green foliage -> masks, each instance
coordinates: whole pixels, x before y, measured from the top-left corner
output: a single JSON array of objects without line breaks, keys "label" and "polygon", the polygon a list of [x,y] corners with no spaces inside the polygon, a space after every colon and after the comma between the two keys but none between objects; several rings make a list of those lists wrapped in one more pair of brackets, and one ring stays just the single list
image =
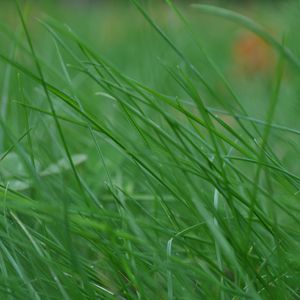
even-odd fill
[{"label": "green foliage", "polygon": [[[0,245],[0,294],[3,299],[277,299],[299,299],[300,265],[299,198],[300,176],[297,161],[300,144],[299,140],[297,99],[300,67],[297,51],[300,42],[289,37],[298,19],[292,4],[279,14],[264,12],[265,20],[277,18],[286,34],[274,36],[256,22],[235,12],[211,6],[196,5],[186,11],[168,0],[159,8],[132,0],[130,8],[108,6],[99,11],[86,9],[73,11],[66,17],[71,27],[61,22],[62,6],[41,6],[55,17],[45,16],[34,19],[31,11],[19,6],[7,9],[13,12],[13,19],[1,26],[0,38],[6,46],[0,51],[1,68],[0,171],[1,240]],[[270,54],[274,52],[274,71],[249,75],[234,69],[230,50],[235,41],[233,37],[243,26],[268,42]]]}]

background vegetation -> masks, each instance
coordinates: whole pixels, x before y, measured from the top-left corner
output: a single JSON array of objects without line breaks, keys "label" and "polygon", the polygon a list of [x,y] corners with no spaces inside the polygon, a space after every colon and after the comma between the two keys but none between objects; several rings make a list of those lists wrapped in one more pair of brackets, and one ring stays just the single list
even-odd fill
[{"label": "background vegetation", "polygon": [[22,2],[18,8],[13,1],[0,2],[0,97],[1,101],[0,136],[0,226],[0,295],[5,299],[300,299],[299,164],[299,60],[300,40],[298,36],[300,7],[297,1],[283,2],[272,5],[267,2],[249,2],[245,5],[222,2],[229,11],[213,6],[189,5],[184,0],[174,6],[172,1],[131,1],[72,5],[59,1]]}]

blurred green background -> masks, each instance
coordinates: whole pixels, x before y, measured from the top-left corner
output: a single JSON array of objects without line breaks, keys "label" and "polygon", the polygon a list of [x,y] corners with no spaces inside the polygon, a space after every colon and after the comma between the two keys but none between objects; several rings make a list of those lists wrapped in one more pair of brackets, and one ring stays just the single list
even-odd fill
[{"label": "blurred green background", "polygon": [[[53,72],[62,72],[56,45],[53,39],[40,22],[49,16],[68,26],[89,44],[100,55],[107,59],[125,74],[163,93],[185,98],[185,93],[168,72],[165,66],[175,67],[182,62],[178,57],[146,21],[139,11],[128,1],[94,1],[88,5],[86,1],[23,1],[24,13],[38,54],[44,61],[51,62],[52,71],[47,72],[47,79],[63,89],[68,89],[63,81],[59,82]],[[240,60],[235,57],[235,48],[241,38],[249,33],[237,25],[219,18],[203,15],[189,5],[192,1],[176,1],[185,16],[189,21],[196,38],[210,58],[226,78],[250,115],[255,118],[264,120],[274,78],[274,68],[267,69],[249,74],[244,70]],[[144,1],[145,6],[151,17],[200,71],[219,97],[220,102],[210,95],[205,87],[199,83],[198,88],[207,105],[216,109],[224,109],[233,100],[224,85],[207,60],[184,25],[164,1]],[[230,8],[251,18],[259,23],[279,41],[284,37],[286,45],[296,53],[300,53],[300,39],[296,38],[300,27],[299,4],[292,1],[254,1],[219,1],[214,3]],[[1,1],[0,17],[2,30],[0,31],[1,51],[9,56],[15,55],[16,59],[31,67],[33,62],[19,49],[15,52],[16,40],[28,49],[21,28],[14,1]],[[298,99],[300,88],[300,80],[291,67],[287,65],[281,91],[281,97],[274,122],[297,129],[300,110]],[[17,76],[13,74],[9,85],[5,80],[7,72],[13,71],[1,61],[0,85],[2,86],[1,113],[17,136],[23,132],[22,122],[12,122],[23,117],[23,110],[15,101],[19,99]],[[87,78],[72,71],[72,66],[69,71],[76,90],[90,110],[99,115],[108,116],[113,123],[120,128],[125,125],[118,118],[113,107],[105,100],[99,102],[98,86]],[[296,156],[297,148],[291,148],[289,143],[297,143],[298,136],[283,135],[274,133],[279,156],[294,170],[296,166],[290,158]],[[42,92],[35,88],[33,83],[25,78],[27,89],[31,86],[36,95],[29,95],[40,100]],[[62,53],[65,61],[71,66],[74,61],[67,53]],[[274,56],[273,65],[276,66],[277,56],[269,47],[266,55]],[[80,152],[80,147],[74,139],[70,139],[70,144]],[[3,139],[0,145],[0,152],[9,147]],[[234,126],[234,122],[228,117],[226,120]],[[43,139],[42,129],[38,138]],[[69,128],[71,137],[73,129]],[[90,157],[96,157],[94,152]],[[72,51],[79,51],[74,47]],[[93,164],[91,161],[91,173]]]},{"label": "blurred green background", "polygon": [[[50,16],[69,26],[101,55],[106,58],[126,74],[151,86],[165,93],[176,91],[180,97],[182,93],[163,65],[165,61],[172,66],[180,65],[180,60],[169,47],[148,24],[138,10],[128,1],[24,1],[24,12],[27,17],[29,28],[39,53],[46,60],[53,61],[53,67],[59,65],[55,44],[50,36],[38,21]],[[271,70],[250,75],[239,71],[239,62],[236,58],[234,49],[241,36],[247,35],[247,31],[228,21],[200,14],[196,9],[190,7],[189,3],[207,3],[207,1],[175,1],[191,24],[195,35],[199,42],[232,85],[237,94],[242,100],[250,115],[263,119],[270,90],[270,84],[274,77]],[[300,25],[299,6],[296,1],[247,1],[209,1],[232,9],[252,18],[259,23],[280,42],[284,36],[286,45],[292,49],[296,54],[300,52],[300,39],[295,38],[298,34],[298,29]],[[222,84],[201,53],[183,24],[167,5],[164,1],[143,1],[151,16],[156,22],[201,71],[217,92],[226,102],[228,97]],[[293,75],[293,71],[288,65],[283,90],[285,94],[276,120],[291,126],[296,126],[297,115],[300,111],[296,96],[300,87],[298,78]],[[20,31],[20,24],[15,7],[14,1],[1,1],[0,15],[2,27],[6,28],[7,35],[1,32],[1,50],[8,54],[14,46],[11,41],[12,32],[17,38]],[[89,82],[82,81],[77,87],[82,90],[82,95],[87,91],[96,92]],[[208,104],[218,107],[218,103],[207,94]],[[206,94],[205,89],[199,85],[199,90]],[[0,78],[4,86],[3,75],[1,71]],[[274,55],[273,50],[269,49],[270,55]],[[17,53],[22,58],[22,53]],[[1,62],[1,68],[5,68]]]}]

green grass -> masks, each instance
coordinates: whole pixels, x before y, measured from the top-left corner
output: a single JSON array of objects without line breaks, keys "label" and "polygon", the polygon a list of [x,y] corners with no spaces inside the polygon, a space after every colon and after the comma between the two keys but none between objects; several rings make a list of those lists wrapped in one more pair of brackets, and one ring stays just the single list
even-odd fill
[{"label": "green grass", "polygon": [[[1,4],[7,13],[2,18],[0,33],[0,97],[1,101],[0,136],[0,235],[0,296],[5,299],[300,299],[300,193],[300,174],[298,160],[300,148],[299,104],[299,59],[300,39],[295,38],[300,11],[293,3],[278,5],[276,10],[259,4],[245,17],[240,14],[242,7],[234,7],[234,11],[207,5],[175,6],[172,1],[153,5],[132,0],[125,4],[76,8],[46,2],[36,5],[19,6],[9,2]],[[263,38],[275,54],[274,72],[252,76],[237,72],[231,49],[242,26]]]}]

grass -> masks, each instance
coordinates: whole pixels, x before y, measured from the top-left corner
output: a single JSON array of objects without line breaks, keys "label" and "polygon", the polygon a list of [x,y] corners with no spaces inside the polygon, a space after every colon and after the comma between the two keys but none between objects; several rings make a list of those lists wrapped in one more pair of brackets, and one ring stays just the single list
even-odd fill
[{"label": "grass", "polygon": [[[261,5],[264,21],[275,28],[275,35],[252,16],[241,16],[239,7],[228,9],[198,4],[188,8],[177,6],[170,0],[158,6],[131,0],[127,4],[66,10],[62,4],[19,5],[3,4],[12,17],[1,25],[0,37],[4,45],[0,52],[1,86],[0,153],[0,195],[1,215],[0,296],[5,299],[300,299],[299,191],[300,177],[297,160],[300,147],[297,98],[299,82],[299,41],[293,37],[299,8],[292,3],[278,6],[276,13]],[[241,26],[255,33],[267,42],[274,57],[272,72],[249,74],[239,69],[230,53]],[[61,20],[65,10],[68,25]]]}]

